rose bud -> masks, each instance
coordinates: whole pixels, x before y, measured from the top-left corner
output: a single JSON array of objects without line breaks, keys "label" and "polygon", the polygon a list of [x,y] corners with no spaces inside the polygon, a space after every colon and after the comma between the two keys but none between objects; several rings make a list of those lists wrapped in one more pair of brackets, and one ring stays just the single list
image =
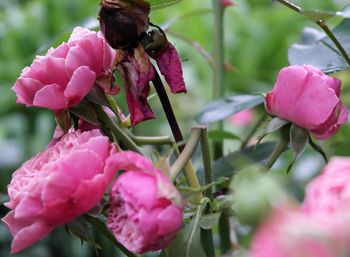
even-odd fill
[{"label": "rose bud", "polygon": [[136,253],[141,253],[158,250],[164,248],[170,244],[175,237],[181,226],[182,222],[182,217],[183,201],[179,193],[169,179],[159,170],[155,168],[149,160],[144,157],[133,152],[125,152],[117,154],[110,158],[108,165],[109,169],[126,171],[120,175],[114,183],[110,192],[110,205],[107,223],[108,228],[112,231],[116,239],[129,250]]},{"label": "rose bud", "polygon": [[115,56],[115,52],[107,43],[101,33],[97,33],[77,26],[74,30],[68,42],[62,44],[56,48],[51,48],[45,56],[37,56],[35,60],[30,67],[25,68],[12,89],[16,92],[17,98],[17,102],[29,106],[34,106],[47,108],[53,110],[63,110],[78,104],[89,92],[95,84],[101,86],[106,92],[111,88],[111,72]]},{"label": "rose bud", "polygon": [[53,228],[68,222],[88,211],[97,205],[103,196],[115,173],[109,169],[105,169],[105,162],[110,155],[115,154],[115,147],[109,143],[108,137],[102,136],[98,129],[82,133],[78,132],[66,134],[57,142],[25,163],[13,174],[11,183],[8,187],[8,192],[10,199],[5,205],[12,210],[2,220],[9,228],[13,238],[11,253],[19,252],[45,237]]},{"label": "rose bud", "polygon": [[273,115],[291,122],[309,131],[318,139],[326,139],[335,134],[339,129],[347,120],[348,111],[339,98],[341,81],[335,78],[327,76],[317,69],[311,66],[305,65],[303,66],[291,66],[282,69],[279,74],[275,85],[272,91],[267,94],[266,99],[266,107],[268,112]]},{"label": "rose bud", "polygon": [[149,19],[148,17],[150,9],[150,4],[142,0],[133,1],[115,0],[102,0],[99,16],[101,30],[107,41],[114,49],[132,47],[136,47],[138,42],[147,31],[149,24]]}]

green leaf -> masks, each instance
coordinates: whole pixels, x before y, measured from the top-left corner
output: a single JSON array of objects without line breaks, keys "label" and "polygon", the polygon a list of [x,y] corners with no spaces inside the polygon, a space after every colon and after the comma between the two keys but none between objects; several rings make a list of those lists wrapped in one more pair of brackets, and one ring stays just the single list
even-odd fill
[{"label": "green leaf", "polygon": [[200,221],[206,206],[209,200],[208,198],[204,198],[201,202],[197,209],[195,217],[187,224],[183,227],[172,244],[161,252],[160,257],[206,257],[206,255],[201,244],[201,232]]},{"label": "green leaf", "polygon": [[182,0],[148,0],[146,1],[150,3],[152,9],[158,9],[168,7],[168,6],[176,4],[180,2]]},{"label": "green leaf", "polygon": [[200,227],[203,229],[212,229],[216,224],[217,226],[221,213],[213,213],[211,214],[207,214],[202,216],[200,220]]},{"label": "green leaf", "polygon": [[326,154],[324,150],[318,145],[314,142],[313,141],[311,137],[309,135],[309,145],[316,151],[321,155],[326,163],[328,162],[328,159]]},{"label": "green leaf", "polygon": [[213,130],[208,132],[208,137],[213,140],[217,140],[228,139],[242,141],[240,137],[232,133],[227,131],[217,130]]},{"label": "green leaf", "polygon": [[306,130],[294,124],[293,123],[290,129],[290,142],[292,150],[294,154],[294,160],[297,160],[304,151],[308,143],[309,139],[309,132]]},{"label": "green leaf", "polygon": [[[288,58],[291,65],[302,65],[306,64],[311,65],[318,68],[326,73],[332,73],[343,70],[349,67],[349,66],[344,59],[333,43],[326,35],[320,36],[323,32],[319,31],[319,35],[315,36],[315,30],[304,30],[302,37],[310,39],[306,41],[305,40],[298,44],[295,44],[290,47],[288,53]],[[348,54],[350,54],[350,19],[345,18],[339,25],[332,30],[335,36],[342,45]],[[310,40],[312,37],[314,41]]]},{"label": "green leaf", "polygon": [[88,224],[84,218],[85,217],[81,216],[66,224],[66,228],[68,232],[76,236],[81,239],[82,245],[84,241],[85,242],[88,242],[92,244],[96,249],[102,249],[101,246],[96,243],[94,239],[91,235],[89,231]]},{"label": "green leaf", "polygon": [[290,129],[290,144],[294,155],[293,158],[292,162],[290,164],[287,169],[287,173],[289,173],[295,162],[301,155],[304,151],[309,141],[309,132],[306,130],[294,124],[293,123]]},{"label": "green leaf", "polygon": [[267,127],[263,135],[260,136],[258,140],[258,145],[262,140],[263,138],[269,134],[274,132],[278,130],[284,126],[290,123],[289,121],[281,119],[282,118],[276,117],[272,119],[267,126]]},{"label": "green leaf", "polygon": [[[242,169],[254,164],[259,163],[263,161],[268,158],[274,149],[275,145],[275,142],[266,142],[257,146],[253,146],[249,147],[243,149],[229,154],[213,162],[212,166],[213,174],[214,181],[220,177],[230,177],[238,172]],[[197,174],[199,180],[203,185],[204,181],[204,173],[203,169],[199,169]]]},{"label": "green leaf", "polygon": [[86,97],[86,99],[96,104],[103,106],[109,106],[109,103],[107,98],[102,88],[98,86],[93,86],[89,93]]},{"label": "green leaf", "polygon": [[101,123],[99,123],[97,115],[93,108],[89,102],[85,100],[83,100],[77,105],[68,110],[76,116],[85,120],[86,121],[95,125],[99,125]]},{"label": "green leaf", "polygon": [[252,108],[263,103],[264,103],[264,96],[260,95],[236,95],[214,101],[209,104],[205,107],[203,109],[196,117],[196,121],[200,124],[208,124],[225,119],[230,116],[241,111]]}]

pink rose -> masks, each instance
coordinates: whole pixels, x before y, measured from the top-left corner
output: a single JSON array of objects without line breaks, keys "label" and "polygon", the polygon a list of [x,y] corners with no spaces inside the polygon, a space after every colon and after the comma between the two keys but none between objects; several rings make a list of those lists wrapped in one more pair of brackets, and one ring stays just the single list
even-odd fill
[{"label": "pink rose", "polygon": [[271,114],[292,122],[301,127],[311,132],[317,139],[325,139],[335,134],[339,129],[347,120],[348,110],[342,103],[339,98],[341,81],[335,78],[330,77],[324,74],[319,70],[311,66],[306,65],[302,66],[293,66],[287,67],[281,70],[278,76],[277,81],[273,89],[266,97],[266,105],[267,111]]},{"label": "pink rose", "polygon": [[336,157],[332,159],[324,169],[323,173],[310,182],[306,189],[305,198],[302,207],[305,212],[311,213],[325,213],[330,215],[342,211],[348,212],[350,204],[350,157]]},{"label": "pink rose", "polygon": [[13,238],[11,252],[16,253],[31,245],[45,236],[55,227],[68,222],[96,206],[104,194],[108,185],[113,178],[114,171],[105,169],[105,161],[111,154],[115,153],[115,149],[109,142],[107,137],[101,135],[98,129],[86,132],[68,133],[58,142],[22,165],[13,175],[8,191],[10,201],[5,204],[11,210],[2,220],[9,228]]},{"label": "pink rose", "polygon": [[37,56],[31,66],[24,68],[21,75],[17,80],[13,88],[17,95],[17,102],[29,106],[36,106],[56,110],[66,109],[79,103],[88,93],[95,83],[101,86],[107,91],[111,86],[111,71],[115,54],[114,50],[108,45],[101,33],[97,33],[77,26],[74,30],[68,42],[63,43],[55,49],[51,48],[45,56]]},{"label": "pink rose", "polygon": [[110,158],[108,164],[110,170],[125,170],[125,173],[120,175],[113,185],[110,194],[110,200],[111,204],[107,224],[108,228],[112,231],[116,239],[128,249],[133,252],[140,253],[153,250],[158,250],[164,248],[171,243],[182,224],[182,214],[183,204],[181,196],[168,178],[160,171],[153,167],[152,163],[147,159],[133,152],[123,152],[115,155]]},{"label": "pink rose", "polygon": [[250,257],[324,257],[349,256],[350,252],[349,243],[349,232],[346,228],[349,221],[347,216],[333,217],[325,215],[308,215],[296,209],[290,208],[276,211],[258,230],[253,240],[251,247]]}]

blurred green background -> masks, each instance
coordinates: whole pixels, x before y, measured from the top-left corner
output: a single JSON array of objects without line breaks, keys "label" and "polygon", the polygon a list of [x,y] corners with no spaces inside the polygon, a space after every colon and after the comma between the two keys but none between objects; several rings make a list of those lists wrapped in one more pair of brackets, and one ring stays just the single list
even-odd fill
[{"label": "blurred green background", "polygon": [[[78,25],[92,27],[96,26],[96,16],[99,8],[97,0],[0,0],[0,174],[0,199],[2,199],[13,172],[26,160],[38,152],[43,150],[51,138],[55,124],[52,113],[45,110],[34,108],[28,109],[15,103],[15,95],[11,89],[22,69],[31,63],[36,54],[44,54],[50,46],[54,47],[66,40],[74,27]],[[228,72],[226,78],[226,91],[228,95],[240,92],[267,92],[273,85],[275,77],[281,67],[288,65],[287,58],[287,49],[293,43],[298,42],[300,33],[305,26],[314,26],[307,19],[270,0],[235,0],[237,6],[228,8],[225,15],[225,47],[226,61],[235,66],[235,71]],[[176,44],[183,60],[185,77],[189,91],[186,95],[170,96],[186,136],[190,127],[195,124],[193,117],[212,97],[212,71],[208,61],[191,45],[197,43],[208,52],[212,52],[213,26],[212,13],[206,12],[197,15],[194,11],[212,7],[209,0],[185,0],[177,5],[152,12],[151,19],[154,23],[161,25],[180,17],[170,28],[169,38]],[[96,256],[95,251],[89,246],[80,247],[80,241],[69,237],[62,227],[54,231],[49,237],[17,256],[53,257],[84,256]],[[295,182],[292,190],[299,192],[301,187],[312,175],[312,171],[317,171],[323,164],[321,158],[309,151],[302,159],[288,178]],[[168,134],[169,130],[158,101],[155,96],[150,101],[158,119],[138,125],[135,129],[136,133],[147,135]],[[341,10],[348,1],[334,0],[300,0],[295,2],[306,8],[326,10]],[[346,140],[349,128],[347,125],[336,138],[324,145],[328,153],[345,155],[349,154],[349,144]],[[8,257],[11,237],[6,227],[0,223],[0,257]],[[100,235],[96,234],[97,241],[104,247],[99,256],[119,256],[114,247],[104,241]],[[350,104],[348,74],[340,74],[344,80],[344,90],[348,93],[343,96],[346,103]],[[3,205],[0,209],[0,217],[5,215],[6,209]],[[226,124],[226,130],[236,130],[230,124]],[[175,34],[187,39],[188,43],[174,36]],[[285,165],[283,161],[275,169],[282,169]],[[342,147],[336,147],[338,142],[343,142]],[[239,131],[235,133],[244,133],[244,130]],[[119,97],[120,103],[124,101]]]}]

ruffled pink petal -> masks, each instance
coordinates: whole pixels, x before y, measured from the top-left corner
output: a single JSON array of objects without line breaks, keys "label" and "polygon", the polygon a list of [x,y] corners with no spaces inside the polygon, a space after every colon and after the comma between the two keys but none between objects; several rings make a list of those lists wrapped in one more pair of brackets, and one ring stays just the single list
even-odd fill
[{"label": "ruffled pink petal", "polygon": [[30,246],[38,241],[42,239],[53,230],[51,229],[53,228],[39,221],[36,221],[17,219],[14,216],[13,211],[9,212],[2,220],[8,227],[10,231],[13,236],[13,239],[11,247],[11,254],[14,254]]},{"label": "ruffled pink petal", "polygon": [[64,92],[64,96],[69,99],[69,106],[73,106],[79,103],[89,92],[93,86],[96,78],[96,74],[92,71],[91,71],[89,67],[85,66],[81,66],[75,70],[69,82],[65,91]]},{"label": "ruffled pink petal", "polygon": [[68,106],[68,102],[66,98],[64,96],[63,88],[57,84],[52,84],[44,87],[38,91],[36,93],[33,101],[33,105],[40,107],[49,108],[47,109],[55,110],[66,109]]},{"label": "ruffled pink petal", "polygon": [[17,79],[16,83],[12,88],[12,90],[16,93],[17,97],[17,103],[25,104],[28,106],[32,106],[34,101],[35,93],[45,86],[39,81],[35,79],[29,78],[21,78]]},{"label": "ruffled pink petal", "polygon": [[34,78],[42,83],[46,85],[53,84],[57,84],[62,87],[66,87],[65,86],[69,80],[65,67],[65,60],[62,58],[58,58],[47,56],[41,59],[36,59],[24,77]]},{"label": "ruffled pink petal", "polygon": [[186,93],[187,91],[183,77],[183,73],[180,59],[176,50],[174,46],[170,42],[163,51],[162,49],[161,54],[157,55],[156,59],[160,72],[162,73],[170,87],[172,93]]},{"label": "ruffled pink petal", "polygon": [[89,52],[88,52],[79,45],[78,45],[71,47],[67,56],[65,60],[65,65],[66,71],[69,76],[72,76],[75,71],[76,70],[80,67],[83,66],[87,67],[91,70],[93,69],[89,68],[94,66],[93,59],[91,59],[90,54]]}]

